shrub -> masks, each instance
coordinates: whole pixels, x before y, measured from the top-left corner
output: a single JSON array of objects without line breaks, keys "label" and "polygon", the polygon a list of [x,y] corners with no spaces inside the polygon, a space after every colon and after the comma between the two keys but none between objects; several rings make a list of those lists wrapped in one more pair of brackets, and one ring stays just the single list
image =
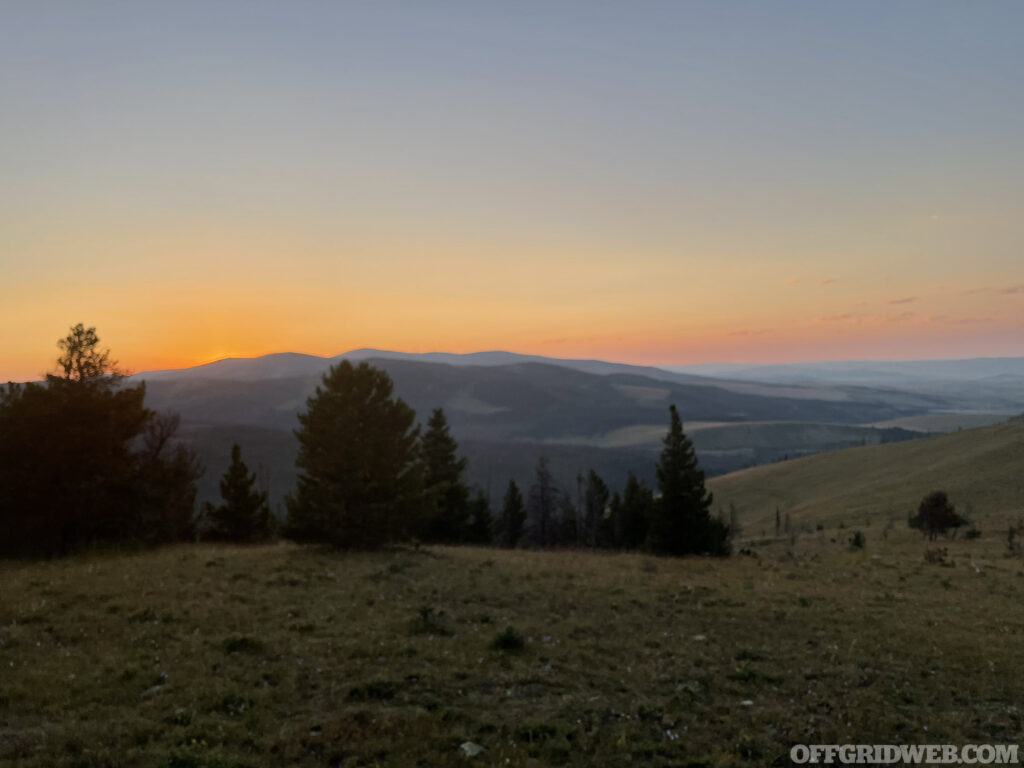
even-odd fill
[{"label": "shrub", "polygon": [[950,529],[956,529],[964,525],[967,521],[955,512],[955,507],[949,503],[947,495],[944,491],[933,491],[924,497],[920,503],[917,514],[909,518],[908,523],[910,527],[918,529],[931,540],[937,535],[947,535]]},{"label": "shrub", "polygon": [[496,650],[513,652],[522,650],[525,646],[525,640],[522,634],[511,626],[508,626],[496,635],[492,643],[492,647]]}]

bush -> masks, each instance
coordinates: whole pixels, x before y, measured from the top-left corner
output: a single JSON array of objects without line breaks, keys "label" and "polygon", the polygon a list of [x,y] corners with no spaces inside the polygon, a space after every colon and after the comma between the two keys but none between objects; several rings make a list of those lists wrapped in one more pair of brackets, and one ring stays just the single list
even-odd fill
[{"label": "bush", "polygon": [[513,652],[522,650],[525,646],[525,640],[522,634],[516,630],[512,626],[508,626],[496,635],[492,643],[492,648],[502,651]]},{"label": "bush", "polygon": [[950,529],[954,530],[964,525],[967,521],[955,512],[955,507],[949,503],[947,495],[944,491],[933,491],[924,497],[920,503],[917,514],[909,518],[908,523],[910,527],[921,530],[932,541],[936,535],[947,535]]}]

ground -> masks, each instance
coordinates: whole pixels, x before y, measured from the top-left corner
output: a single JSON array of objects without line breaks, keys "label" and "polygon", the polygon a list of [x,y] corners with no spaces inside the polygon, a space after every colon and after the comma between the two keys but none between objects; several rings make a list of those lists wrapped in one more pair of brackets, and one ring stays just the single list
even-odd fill
[{"label": "ground", "polygon": [[[94,554],[57,562],[0,564],[0,764],[20,766],[268,766],[787,765],[793,743],[1011,743],[1020,735],[1024,681],[1019,674],[1024,569],[999,536],[931,543],[909,530],[868,527],[865,550],[849,550],[847,528],[742,544],[757,553],[722,560],[654,558],[637,554],[509,551],[481,548],[414,548],[367,554],[336,553],[284,544],[253,547],[190,545],[134,554]],[[458,748],[467,740],[486,748],[478,757],[462,757]]]}]

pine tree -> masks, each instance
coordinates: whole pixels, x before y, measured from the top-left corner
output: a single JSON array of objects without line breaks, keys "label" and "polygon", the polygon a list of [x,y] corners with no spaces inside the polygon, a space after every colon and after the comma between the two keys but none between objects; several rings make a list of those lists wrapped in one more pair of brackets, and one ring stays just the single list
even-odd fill
[{"label": "pine tree", "polygon": [[193,453],[174,439],[179,420],[171,414],[158,414],[145,406],[145,383],[127,385],[107,350],[101,350],[95,329],[77,323],[58,344],[57,374],[47,375],[45,381],[0,386],[0,555],[63,555],[96,542],[154,543],[192,538],[196,481],[203,472]]},{"label": "pine tree", "polygon": [[548,459],[542,455],[538,460],[535,473],[535,483],[530,487],[528,506],[529,534],[535,543],[541,546],[552,546],[556,541],[559,534],[557,522],[557,515],[562,494],[555,484],[548,466]]},{"label": "pine tree", "polygon": [[527,516],[522,496],[514,480],[510,480],[503,502],[502,508],[495,524],[495,538],[498,543],[507,547],[515,547],[519,541],[522,535]]},{"label": "pine tree", "polygon": [[657,469],[658,485],[662,496],[658,500],[649,533],[649,545],[654,552],[667,554],[707,553],[723,556],[729,552],[728,527],[710,516],[712,496],[704,486],[704,472],[700,470],[692,443],[685,434],[676,408],[674,404],[670,408],[670,425]]},{"label": "pine tree", "polygon": [[609,501],[609,489],[602,479],[592,468],[587,474],[584,498],[581,542],[588,547],[595,547],[599,545],[600,529],[604,519],[605,510]]},{"label": "pine tree", "polygon": [[621,494],[617,491],[611,494],[606,512],[600,520],[598,531],[598,547],[605,548],[621,548],[618,528],[621,522],[622,506]]},{"label": "pine tree", "polygon": [[558,519],[552,544],[562,546],[576,547],[580,542],[580,524],[578,511],[568,494],[561,494]]},{"label": "pine tree", "polygon": [[632,550],[642,548],[646,543],[651,520],[654,514],[655,501],[653,492],[630,471],[617,514],[613,513],[615,517],[616,542],[618,547]]},{"label": "pine tree", "polygon": [[424,521],[420,534],[425,541],[442,542],[458,542],[466,539],[470,522],[469,489],[462,479],[468,461],[464,458],[456,458],[458,444],[451,434],[443,410],[437,407],[433,412],[421,441],[421,449],[424,466],[424,478],[428,509],[424,515]]},{"label": "pine tree", "polygon": [[465,542],[477,544],[490,544],[493,540],[493,519],[488,499],[479,489],[468,505],[469,514],[464,537]]},{"label": "pine tree", "polygon": [[355,367],[346,359],[326,372],[314,395],[308,398],[306,411],[299,414],[300,427],[295,433],[300,445],[296,465],[300,472],[296,492],[287,499],[288,515],[285,534],[298,541],[321,542],[351,548],[373,548],[409,537],[412,521],[422,502],[422,477],[418,429],[414,427],[415,413],[402,399],[393,398],[393,383],[386,373],[363,362]]},{"label": "pine tree", "polygon": [[242,542],[260,541],[268,538],[270,534],[270,513],[266,494],[257,488],[255,472],[250,475],[247,465],[242,461],[239,444],[233,444],[231,451],[231,462],[220,481],[221,504],[217,506],[207,505],[206,512],[209,522],[208,536],[213,539]]}]

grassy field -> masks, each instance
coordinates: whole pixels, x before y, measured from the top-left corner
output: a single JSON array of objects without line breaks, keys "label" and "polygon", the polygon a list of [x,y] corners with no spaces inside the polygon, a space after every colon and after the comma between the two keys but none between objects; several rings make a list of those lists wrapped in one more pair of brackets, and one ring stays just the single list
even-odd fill
[{"label": "grassy field", "polygon": [[[1020,735],[1024,681],[1019,674],[1024,569],[996,537],[931,545],[907,529],[868,528],[866,550],[850,551],[847,528],[755,545],[756,555],[722,560],[653,558],[641,555],[437,548],[364,554],[333,553],[283,544],[251,548],[193,545],[137,554],[98,554],[57,562],[0,564],[0,764],[16,766],[428,766],[470,764],[493,766],[785,765],[793,743],[1010,743]],[[487,749],[476,758],[461,757],[458,747],[468,740]],[[926,563],[924,551],[946,546],[945,563]]]},{"label": "grassy field", "polygon": [[750,536],[774,532],[775,509],[790,515],[794,528],[813,528],[820,523],[832,528],[842,522],[848,527],[881,526],[891,522],[903,526],[924,495],[934,490],[945,490],[954,504],[982,527],[1004,531],[1024,516],[1024,422],[1018,422],[972,429],[910,441],[846,449],[753,468],[714,478],[708,483],[715,495],[715,508],[736,504],[740,522]]}]

